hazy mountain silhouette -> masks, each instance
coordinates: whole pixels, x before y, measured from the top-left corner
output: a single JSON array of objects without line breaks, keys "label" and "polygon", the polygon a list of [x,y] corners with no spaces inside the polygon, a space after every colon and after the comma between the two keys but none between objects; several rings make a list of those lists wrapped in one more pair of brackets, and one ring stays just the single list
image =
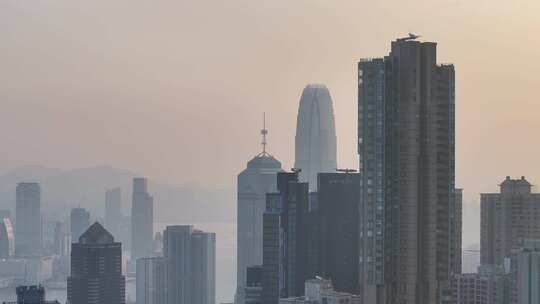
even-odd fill
[{"label": "hazy mountain silhouette", "polygon": [[[71,208],[79,205],[90,210],[92,217],[103,217],[104,208],[105,190],[115,187],[122,187],[123,215],[129,215],[129,208],[131,204],[132,178],[141,175],[128,170],[115,168],[108,166],[100,166],[68,170],[64,170],[39,166],[25,166],[5,171],[0,174],[0,208],[6,208],[14,210],[15,202],[15,187],[18,182],[31,181],[40,182],[42,191],[42,211],[44,215],[56,218],[67,217]],[[235,193],[233,188],[227,189],[206,188],[195,185],[174,185],[154,183],[149,176],[149,191],[154,197],[155,206],[154,212],[156,221],[172,222],[189,221],[224,221],[233,220],[235,212]]]}]

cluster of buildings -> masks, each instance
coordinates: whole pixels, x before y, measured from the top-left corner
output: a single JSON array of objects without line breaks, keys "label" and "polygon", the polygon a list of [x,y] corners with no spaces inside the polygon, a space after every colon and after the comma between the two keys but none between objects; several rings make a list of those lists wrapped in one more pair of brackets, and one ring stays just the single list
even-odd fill
[{"label": "cluster of buildings", "polygon": [[15,228],[9,211],[2,211],[0,225],[0,282],[4,288],[31,285],[23,297],[29,298],[31,294],[42,293],[44,300],[44,287],[66,289],[68,304],[126,304],[126,278],[135,280],[137,304],[215,304],[216,239],[215,234],[197,230],[190,226],[168,226],[163,233],[154,235],[153,197],[149,194],[147,178],[134,178],[131,214],[131,232],[128,241],[131,246],[130,259],[125,259],[122,244],[116,236],[126,239],[122,232],[121,190],[117,188],[108,190],[105,195],[105,222],[100,223],[100,219],[93,224],[91,214],[83,208],[74,208],[70,210],[69,222],[56,222],[52,246],[44,246],[41,211],[41,191],[39,183],[21,183],[17,185]]},{"label": "cluster of buildings", "polygon": [[[463,273],[462,226],[462,189],[455,186],[455,72],[452,64],[437,64],[437,44],[432,42],[420,42],[414,34],[392,42],[389,54],[379,58],[362,59],[358,64],[358,145],[359,167],[354,169],[338,169],[336,158],[336,140],[332,102],[328,89],[322,85],[307,85],[303,91],[298,112],[294,168],[289,172],[283,170],[280,162],[266,151],[267,130],[263,128],[263,151],[252,159],[238,177],[237,280],[235,304],[326,303],[397,304],[504,304],[540,303],[539,283],[540,211],[539,194],[531,193],[531,185],[523,178],[515,180],[508,177],[501,185],[501,194],[481,194],[481,265],[475,272]],[[334,299],[313,296],[314,283],[320,291],[331,285]]]}]

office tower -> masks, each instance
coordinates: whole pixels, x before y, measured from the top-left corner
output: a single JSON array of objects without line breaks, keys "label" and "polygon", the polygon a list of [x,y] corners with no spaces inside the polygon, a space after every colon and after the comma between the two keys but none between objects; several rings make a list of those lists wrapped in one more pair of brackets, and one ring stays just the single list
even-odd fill
[{"label": "office tower", "polygon": [[72,240],[70,232],[67,228],[65,223],[61,222],[57,222],[55,226],[54,235],[54,253],[60,256],[69,256],[71,248],[71,240]]},{"label": "office tower", "polygon": [[509,303],[510,281],[503,268],[499,266],[485,265],[478,268],[478,273],[470,273],[458,274],[454,276],[457,304],[467,304],[471,303],[478,304],[505,304]]},{"label": "office tower", "polygon": [[147,191],[147,178],[133,178],[133,191],[131,215],[131,226],[132,240],[131,257],[133,261],[141,257],[147,257],[153,255],[153,198]]},{"label": "office tower", "polygon": [[358,272],[359,268],[358,260],[359,220],[359,208],[358,204],[360,197],[359,185],[360,181],[360,175],[356,173],[319,173],[318,178],[318,207],[320,214],[320,271],[318,275],[325,278],[331,278],[335,291],[359,294]]},{"label": "office tower", "polygon": [[105,226],[107,230],[111,232],[116,239],[120,238],[120,224],[122,219],[121,204],[121,188],[114,188],[106,191],[105,196]]},{"label": "office tower", "polygon": [[268,304],[277,304],[280,297],[289,297],[302,296],[304,292],[303,285],[308,275],[307,216],[309,206],[309,195],[308,184],[298,182],[298,172],[278,172],[277,177],[277,184],[278,192],[267,194],[266,210],[263,217],[263,276],[262,280],[263,290],[263,303]]},{"label": "office tower", "polygon": [[9,218],[0,218],[0,259],[6,259],[10,257],[14,256],[15,250],[15,243],[14,236],[13,227]]},{"label": "office tower", "polygon": [[511,256],[511,299],[510,303],[515,304],[536,304],[540,303],[540,240],[536,239],[524,239],[520,248],[512,249]]},{"label": "office tower", "polygon": [[246,281],[244,289],[245,299],[245,304],[263,304],[262,299],[262,270],[263,272],[262,266],[251,266],[247,268],[246,275]]},{"label": "office tower", "polygon": [[481,194],[481,265],[490,264],[503,265],[504,259],[510,257],[511,249],[518,247],[520,243],[524,239],[540,239],[540,193],[531,193],[531,185],[523,176],[519,179],[512,179],[508,176],[500,185],[500,193],[487,193]]},{"label": "office tower", "polygon": [[167,288],[168,304],[215,304],[215,234],[194,230],[192,226],[168,226],[164,232],[164,255],[167,260],[168,265]]},{"label": "office tower", "polygon": [[301,169],[300,176],[300,181],[309,183],[311,191],[316,191],[317,183],[317,174],[321,172],[334,172],[337,167],[336,160],[336,137],[334,115],[332,100],[328,89],[323,85],[310,84],[306,86],[303,91],[300,101],[297,119],[297,125],[295,141],[295,168]]},{"label": "office tower", "polygon": [[40,191],[40,187],[38,183],[18,183],[16,189],[16,211],[15,234],[15,252],[17,256],[29,256],[38,255],[41,251],[42,245],[41,222]]},{"label": "office tower", "polygon": [[451,248],[452,220],[454,199],[455,127],[455,100],[454,67],[450,65],[436,65],[436,43],[416,41],[415,35],[392,42],[390,54],[384,58],[364,59],[358,63],[358,148],[361,179],[360,222],[360,268],[361,292],[365,303],[433,304],[451,300],[442,295],[448,287],[454,262],[450,257]]},{"label": "office tower", "polygon": [[266,205],[266,193],[272,192],[276,192],[276,173],[283,170],[281,168],[281,163],[266,151],[266,136],[268,133],[264,124],[261,132],[263,139],[262,143],[263,151],[250,160],[247,164],[247,168],[242,171],[238,176],[237,183],[237,283],[236,304],[244,304],[244,295],[243,293],[246,282],[246,269],[251,266],[262,265],[262,240],[263,236],[262,227],[263,215]]},{"label": "office tower", "polygon": [[81,235],[87,230],[90,225],[90,213],[83,208],[72,208],[70,216],[70,229],[72,237],[72,240],[78,240]]},{"label": "office tower", "polygon": [[137,260],[136,269],[136,298],[137,304],[167,304],[167,260],[162,257],[149,257],[147,258],[141,258]]},{"label": "office tower", "polygon": [[87,229],[80,237],[77,243],[72,243],[71,258],[71,274],[67,282],[68,291],[67,292],[68,304],[125,304],[125,278],[122,274],[122,244],[114,241],[114,237],[97,222]]}]

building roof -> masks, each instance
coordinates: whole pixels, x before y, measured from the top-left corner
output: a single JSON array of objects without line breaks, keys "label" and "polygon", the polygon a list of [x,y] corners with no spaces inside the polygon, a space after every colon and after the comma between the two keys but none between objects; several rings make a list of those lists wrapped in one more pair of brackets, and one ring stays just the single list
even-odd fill
[{"label": "building roof", "polygon": [[114,243],[114,238],[112,234],[105,229],[102,225],[97,222],[95,222],[81,235],[79,239],[79,243],[84,244],[109,244]]}]

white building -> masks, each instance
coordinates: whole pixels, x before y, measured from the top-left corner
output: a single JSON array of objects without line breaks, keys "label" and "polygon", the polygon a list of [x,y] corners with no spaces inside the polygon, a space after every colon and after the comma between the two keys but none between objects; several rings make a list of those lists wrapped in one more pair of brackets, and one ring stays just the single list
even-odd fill
[{"label": "white building", "polygon": [[337,165],[336,157],[337,141],[335,129],[335,121],[332,100],[329,91],[326,86],[318,84],[309,84],[304,89],[300,101],[297,119],[297,125],[295,141],[295,168],[301,168],[300,181],[309,183],[310,191],[316,191],[317,187],[317,174],[321,172],[335,172]]},{"label": "white building", "polygon": [[263,151],[248,162],[247,168],[238,175],[237,187],[237,292],[235,302],[238,304],[245,304],[246,271],[248,267],[262,265],[263,233],[263,215],[266,208],[266,193],[271,193],[276,191],[276,176],[277,172],[282,171],[281,163],[266,151],[266,137],[267,131],[264,126],[261,132],[263,136]]},{"label": "white building", "polygon": [[280,299],[278,304],[360,304],[361,298],[359,295],[353,295],[348,293],[338,292],[334,290],[331,281],[320,278],[315,278],[305,282],[305,296],[303,297]]}]

